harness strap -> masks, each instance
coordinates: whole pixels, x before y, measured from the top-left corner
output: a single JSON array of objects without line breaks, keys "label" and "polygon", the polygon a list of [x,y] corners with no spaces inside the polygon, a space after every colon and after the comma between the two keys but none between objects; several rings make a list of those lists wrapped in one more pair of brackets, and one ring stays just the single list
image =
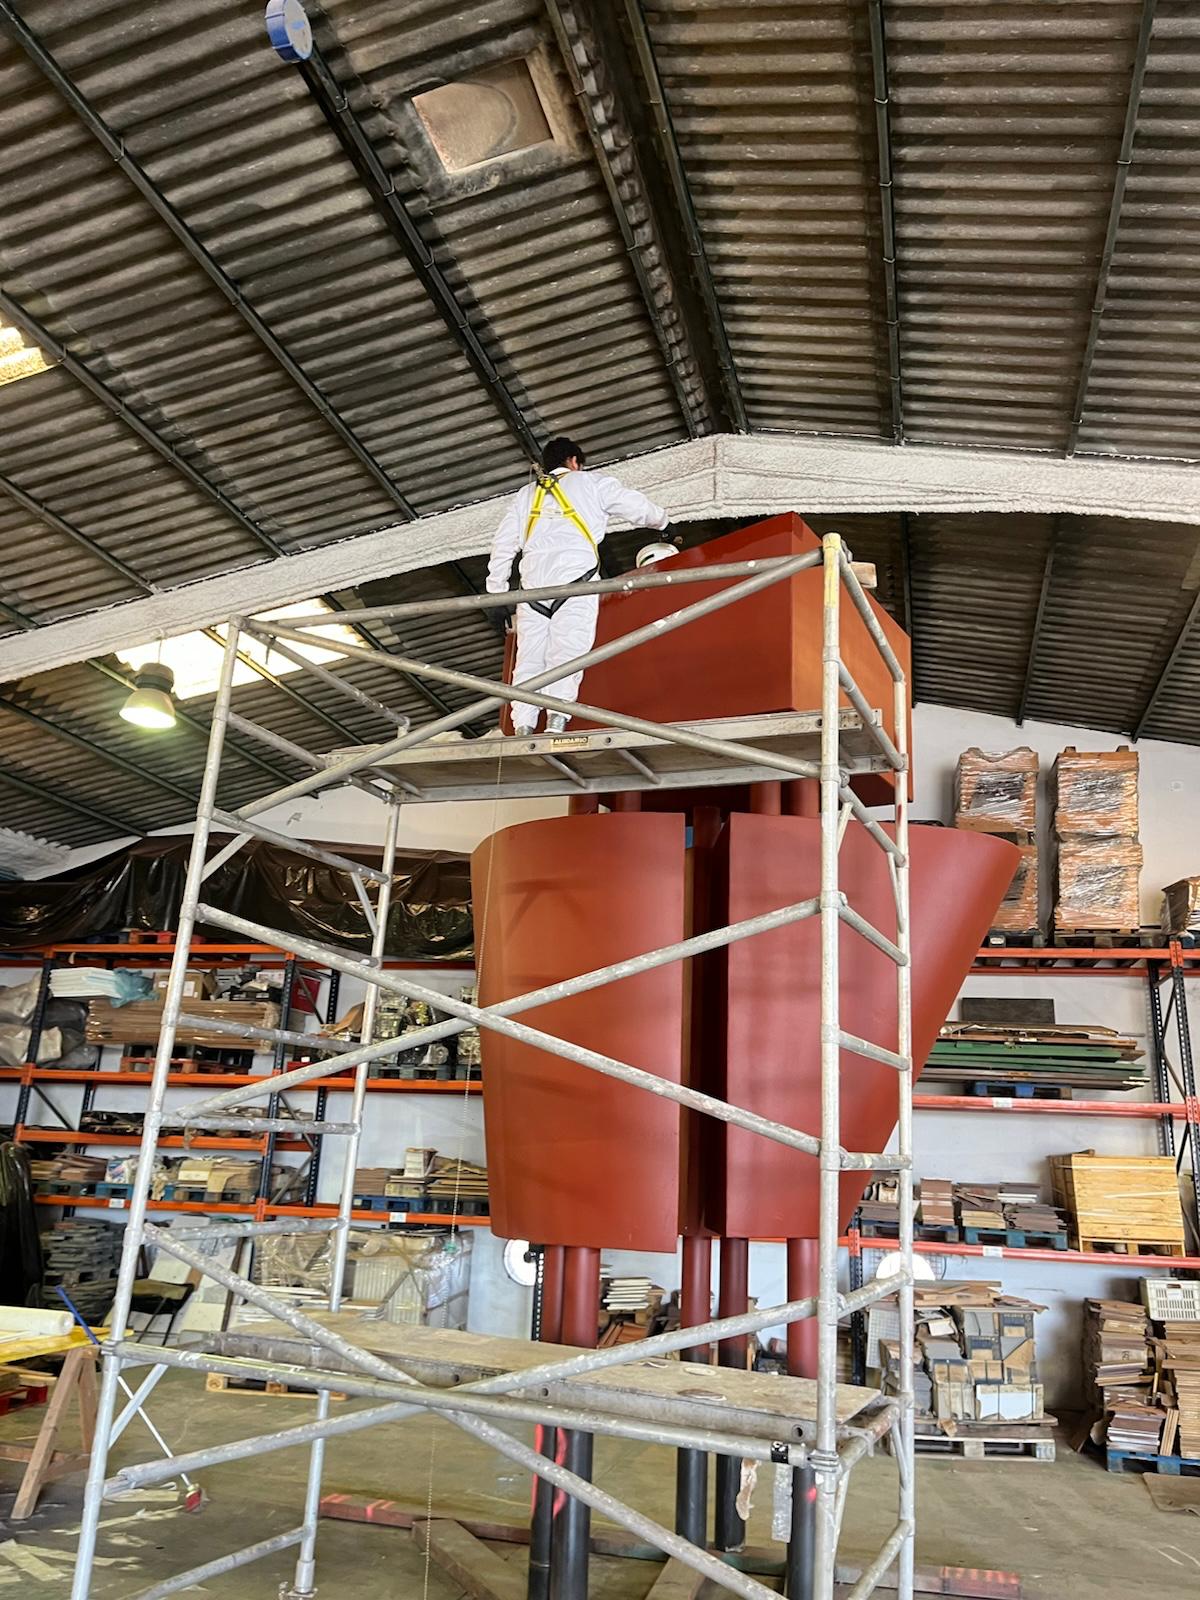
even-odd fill
[{"label": "harness strap", "polygon": [[582,518],[573,506],[556,478],[551,476],[539,478],[522,540],[523,545],[527,543],[540,516],[547,491],[551,493],[563,517],[573,524],[590,546],[598,559],[598,546],[596,540]]},{"label": "harness strap", "polygon": [[[561,596],[551,601],[543,601],[539,602],[523,601],[523,605],[549,619],[553,618],[560,608],[573,599],[590,598],[583,596]],[[599,572],[599,562],[588,571],[580,575],[578,579],[573,581],[587,581],[598,576]]]}]

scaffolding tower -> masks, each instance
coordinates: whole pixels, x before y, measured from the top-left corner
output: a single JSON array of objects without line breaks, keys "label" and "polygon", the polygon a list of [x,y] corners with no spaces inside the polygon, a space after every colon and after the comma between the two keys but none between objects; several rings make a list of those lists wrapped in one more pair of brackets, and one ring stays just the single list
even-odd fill
[{"label": "scaffolding tower", "polygon": [[[230,620],[111,1320],[71,1600],[89,1596],[102,1504],[132,1488],[277,1448],[308,1444],[310,1461],[302,1518],[293,1529],[225,1554],[141,1591],[135,1600],[157,1600],[284,1549],[298,1548],[291,1600],[312,1596],[325,1439],[433,1410],[514,1462],[745,1600],[773,1600],[774,1590],[515,1439],[504,1425],[529,1423],[679,1446],[812,1472],[817,1490],[813,1594],[831,1600],[850,1469],[888,1435],[897,1470],[897,1522],[873,1560],[852,1578],[850,1600],[864,1600],[885,1577],[905,1600],[914,1593],[912,1183],[900,1183],[899,1273],[843,1294],[838,1282],[839,1178],[843,1172],[911,1172],[912,1092],[906,681],[840,536],[830,533],[809,553],[546,588],[345,612],[339,622],[395,621],[529,600],[731,579],[729,586],[515,687],[320,635],[320,648],[475,693],[471,704],[385,742],[330,756],[312,755],[234,713],[231,696],[241,634],[264,639],[306,671],[396,724],[397,715],[294,649],[330,623],[327,613],[282,622]],[[449,1389],[413,1376],[337,1331],[369,1063],[396,1050],[396,1040],[372,1041],[376,1008],[382,990],[426,1001],[441,1019],[404,1037],[412,1049],[473,1027],[494,1031],[819,1158],[819,1274],[817,1295],[629,1343],[523,1367]],[[400,806],[451,797],[505,796],[512,793],[563,794],[800,778],[820,780],[820,895],[482,1008],[383,970]],[[346,1138],[347,1150],[336,1217],[205,1223],[164,1231],[146,1220],[153,1168],[163,1129],[295,1130],[275,1113],[279,1093],[329,1071],[325,1060],[277,1073],[167,1114],[166,1094],[177,1025],[187,1022],[184,982],[196,922],[255,939],[366,982],[361,1046],[337,1053],[337,1070],[354,1068],[349,1120],[306,1123],[307,1133]],[[518,1013],[810,917],[819,917],[821,1127],[800,1131],[529,1026]],[[659,724],[604,708],[564,703],[540,692],[546,683],[587,668],[822,563],[822,701],[819,711],[709,723]],[[819,1363],[812,1414],[773,1417],[758,1430],[744,1426],[744,1411],[707,1406],[703,1422],[686,1422],[651,1393],[625,1395],[622,1407],[570,1400],[570,1380],[809,1317],[819,1324]],[[148,1367],[139,1398],[171,1367],[276,1379],[317,1392],[315,1421],[109,1472],[118,1388],[125,1367]],[[141,1246],[164,1250],[300,1334],[315,1359],[301,1366],[260,1354],[237,1360],[201,1349],[147,1348],[124,1337]],[[347,874],[362,901],[373,941],[366,960],[204,904],[204,881],[251,838],[279,843]],[[368,790],[386,809],[383,858],[378,870],[278,833],[254,819],[276,805],[348,781]],[[310,1316],[203,1252],[215,1242],[302,1231],[333,1236],[328,1313]],[[898,1292],[901,1393],[886,1398],[862,1389],[849,1407],[836,1379],[838,1322]],[[838,940],[843,925],[886,955],[895,966],[896,1048],[886,1050],[842,1026]],[[895,1068],[899,1134],[895,1153],[851,1151],[842,1146],[839,1101],[842,1051]],[[216,805],[224,739],[230,727],[288,753],[312,773],[229,814]],[[863,827],[885,855],[897,912],[895,940],[860,917],[839,890],[839,847],[849,826]],[[585,716],[600,729],[571,736],[430,742],[507,701]],[[846,599],[861,618],[892,679],[894,740],[847,670],[839,644]],[[894,827],[879,826],[850,785],[861,772],[894,773]],[[317,1037],[224,1023],[221,1033],[321,1050]],[[332,1391],[372,1398],[378,1405],[331,1419]],[[234,838],[209,857],[212,826],[233,829]],[[236,1113],[256,1098],[268,1100],[267,1119]]]}]

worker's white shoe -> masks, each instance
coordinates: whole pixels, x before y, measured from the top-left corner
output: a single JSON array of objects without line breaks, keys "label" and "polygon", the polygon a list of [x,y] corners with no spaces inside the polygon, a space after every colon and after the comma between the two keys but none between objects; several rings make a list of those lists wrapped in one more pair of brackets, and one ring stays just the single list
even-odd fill
[{"label": "worker's white shoe", "polygon": [[560,734],[566,731],[569,719],[567,715],[563,713],[551,712],[547,714],[546,729],[548,733]]}]

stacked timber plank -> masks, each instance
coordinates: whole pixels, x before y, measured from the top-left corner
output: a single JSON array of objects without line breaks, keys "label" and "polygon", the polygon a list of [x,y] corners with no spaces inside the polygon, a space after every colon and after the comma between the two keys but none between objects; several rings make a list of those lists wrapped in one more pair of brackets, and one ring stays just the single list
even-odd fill
[{"label": "stacked timber plank", "polygon": [[[85,1035],[89,1044],[148,1044],[157,1040],[162,1027],[163,1005],[160,1001],[136,1001],[116,1007],[108,998],[94,998],[89,1002]],[[280,1006],[269,1002],[228,1001],[187,999],[184,1006],[186,1016],[202,1019],[197,1025],[181,1021],[174,1035],[178,1044],[228,1048],[231,1044],[230,1035],[205,1030],[201,1021],[205,1019],[239,1023],[257,1028],[279,1028]]]},{"label": "stacked timber plank", "polygon": [[1011,884],[995,917],[995,930],[1019,934],[1034,933],[1038,927],[1038,854],[1036,838],[1036,810],[1039,764],[1036,752],[1027,747],[997,754],[970,747],[959,756],[955,779],[955,827],[1001,836],[1017,846],[1021,856]]},{"label": "stacked timber plank", "polygon": [[1125,1301],[1090,1300],[1085,1303],[1084,1365],[1092,1382],[1094,1421],[1089,1437],[1107,1451],[1110,1468],[1119,1470],[1128,1455],[1160,1466],[1161,1470],[1178,1471],[1180,1462],[1200,1462],[1200,1287],[1190,1282],[1146,1278],[1141,1285],[1146,1306]]},{"label": "stacked timber plank", "polygon": [[442,1156],[433,1148],[413,1147],[408,1149],[400,1167],[356,1168],[354,1190],[355,1204],[363,1209],[386,1211],[415,1210],[449,1214],[481,1214],[486,1211],[488,1196],[486,1167],[462,1159]]},{"label": "stacked timber plank", "polygon": [[971,1022],[947,1022],[942,1028],[921,1074],[922,1083],[1031,1085],[1033,1090],[1121,1091],[1144,1087],[1147,1080],[1143,1053],[1137,1041],[1112,1029],[1084,1024],[1012,1025]]},{"label": "stacked timber plank", "polygon": [[1056,759],[1054,770],[1054,835],[1056,847],[1055,929],[1064,932],[1133,931],[1140,926],[1140,879],[1142,852],[1139,841],[1137,752],[1127,747],[1105,752],[1082,752],[1068,746]]},{"label": "stacked timber plank", "polygon": [[1110,1250],[1125,1254],[1157,1254],[1182,1256],[1185,1252],[1183,1217],[1174,1158],[1168,1157],[1101,1156],[1090,1150],[1050,1158],[1056,1202],[1068,1215],[1073,1234],[1072,1247],[1083,1251]]},{"label": "stacked timber plank", "polygon": [[1083,1363],[1091,1401],[1093,1442],[1118,1449],[1157,1453],[1164,1417],[1153,1391],[1153,1375],[1149,1348],[1150,1324],[1142,1304],[1125,1300],[1087,1299],[1084,1304]]}]

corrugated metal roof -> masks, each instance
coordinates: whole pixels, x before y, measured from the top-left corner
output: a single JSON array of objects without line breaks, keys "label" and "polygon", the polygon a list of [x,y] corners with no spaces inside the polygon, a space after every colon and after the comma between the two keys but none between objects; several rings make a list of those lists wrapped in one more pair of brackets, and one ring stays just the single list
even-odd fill
[{"label": "corrugated metal roof", "polygon": [[[17,8],[34,39],[32,54],[0,27],[0,282],[76,361],[0,389],[0,633],[60,619],[365,531],[515,487],[525,475],[521,431],[576,433],[597,462],[729,424],[739,394],[750,427],[994,447],[1200,458],[1195,176],[1200,164],[1200,21],[1185,0],[1159,0],[1149,35],[1144,0],[1079,0],[1065,5],[885,0],[873,56],[869,5],[843,0],[650,0],[640,8],[576,0],[332,0],[315,18],[324,68],[362,140],[357,167],[308,79],[268,49],[258,9],[211,0],[28,0]],[[917,693],[925,698],[1200,742],[1200,641],[1183,631],[1197,593],[1195,529],[1076,518],[889,516],[836,519],[859,556],[877,562],[880,598],[914,631]],[[153,746],[157,791],[0,706],[1,770],[144,827],[183,821],[201,769],[202,738],[184,728]],[[500,63],[530,61],[554,138],[473,170],[447,172],[413,107],[413,95]],[[4,692],[139,767],[151,747],[114,719],[123,689],[84,664]],[[236,692],[242,712],[314,751],[387,733],[379,718],[315,683],[306,708],[284,689],[257,682]],[[490,676],[501,658],[494,618],[462,616],[376,632],[387,649]],[[416,720],[473,697],[356,661],[345,676]],[[104,837],[103,822],[3,786],[5,824],[77,844]],[[457,593],[483,579],[478,560],[342,593],[346,605]],[[428,264],[415,266],[362,172],[365,147],[406,210]],[[885,217],[894,215],[900,409],[891,396]],[[231,761],[227,805],[263,787],[262,759],[295,776],[286,757]],[[35,63],[45,48],[86,101],[75,107]],[[97,115],[141,170],[141,191],[87,118]],[[894,180],[881,188],[879,109]],[[626,534],[608,552],[626,566],[640,538]],[[1124,190],[1117,180],[1123,130],[1130,159]],[[670,128],[659,127],[655,82],[661,81]]]},{"label": "corrugated metal roof", "polygon": [[837,0],[806,4],[716,5],[687,0],[654,0],[644,10],[687,173],[751,428],[875,435],[890,433],[885,330],[880,319],[877,166],[864,7]]}]

